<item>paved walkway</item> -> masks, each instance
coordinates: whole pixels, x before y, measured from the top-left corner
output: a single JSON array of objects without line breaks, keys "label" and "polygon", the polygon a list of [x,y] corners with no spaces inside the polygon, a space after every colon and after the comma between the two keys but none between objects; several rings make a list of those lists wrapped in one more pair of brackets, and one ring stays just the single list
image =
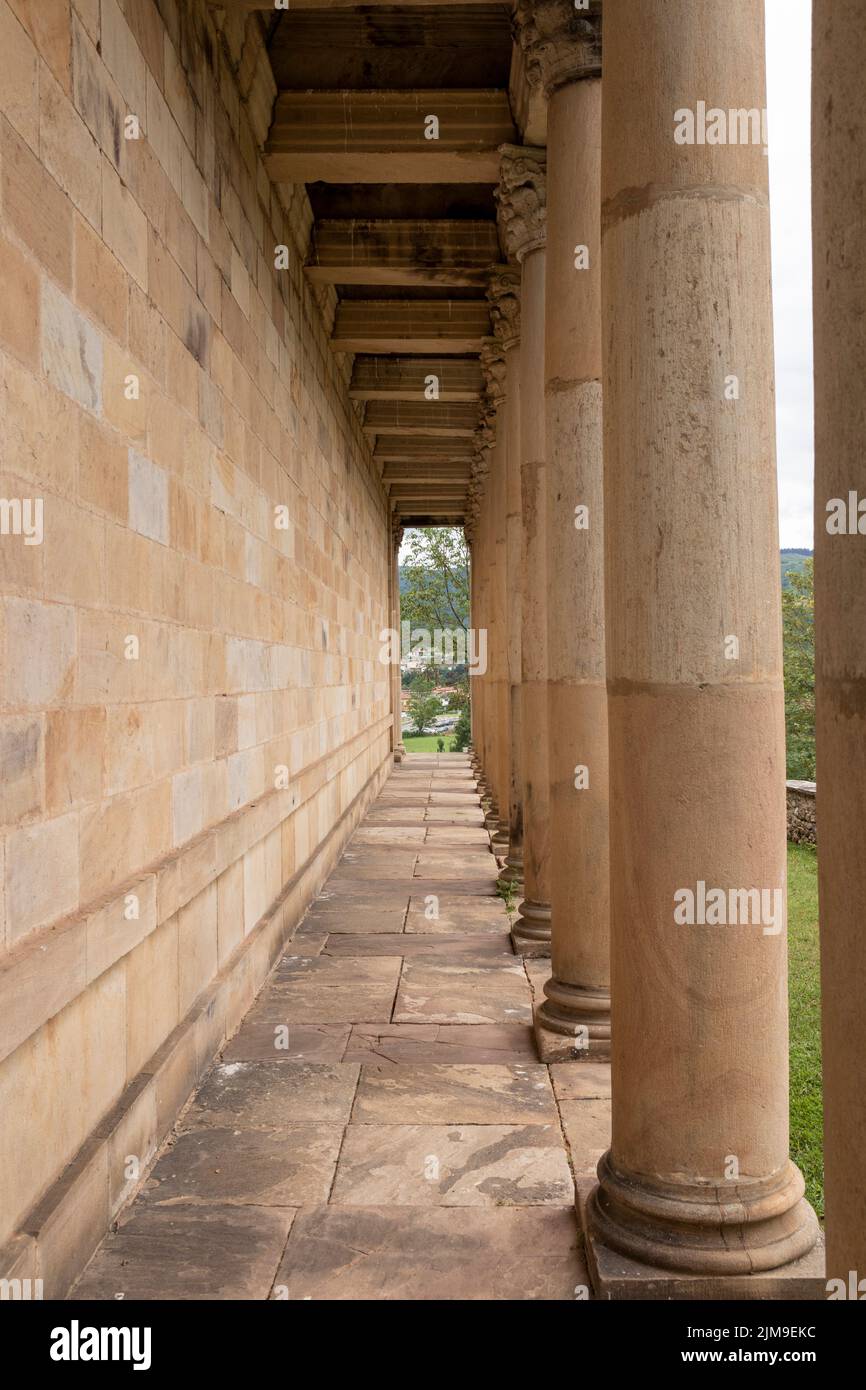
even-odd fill
[{"label": "paved walkway", "polygon": [[524,963],[512,953],[504,904],[496,895],[495,866],[468,760],[464,755],[415,756],[394,771],[247,1017],[188,1107],[141,1192],[96,1254],[71,1297],[106,1299],[572,1299],[587,1279],[575,1220],[573,1178],[587,1180],[608,1140],[610,1070],[602,1064],[539,1065],[530,1027],[532,994],[548,975],[549,961]]}]

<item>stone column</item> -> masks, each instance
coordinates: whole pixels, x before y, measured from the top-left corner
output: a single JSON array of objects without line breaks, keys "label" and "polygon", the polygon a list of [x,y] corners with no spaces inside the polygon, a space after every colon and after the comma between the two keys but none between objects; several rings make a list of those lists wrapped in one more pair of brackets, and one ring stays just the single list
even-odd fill
[{"label": "stone column", "polygon": [[507,730],[500,717],[508,694],[507,646],[509,621],[507,587],[505,541],[506,535],[504,421],[505,382],[505,362],[503,350],[496,338],[487,338],[483,343],[480,357],[486,388],[481,404],[482,425],[479,431],[485,442],[487,465],[485,503],[490,517],[491,549],[488,573],[491,623],[487,644],[492,702],[497,712],[492,721],[491,774],[495,789],[494,805],[489,819],[494,851],[501,857],[507,856],[511,748]]},{"label": "stone column", "polygon": [[521,684],[522,532],[520,480],[520,274],[514,269],[496,270],[491,277],[488,292],[494,333],[505,355],[504,408],[500,407],[497,419],[497,435],[501,474],[505,484],[500,490],[500,503],[505,512],[503,553],[506,594],[504,621],[507,650],[507,678],[501,690],[499,722],[500,738],[507,739],[510,753],[507,763],[509,783],[508,814],[508,855],[499,881],[518,890],[523,883],[523,799],[521,743]]},{"label": "stone column", "polygon": [[[488,494],[489,474],[489,449],[485,431],[479,428],[476,453],[472,459],[468,498],[466,533],[471,545],[471,572],[472,594],[471,623],[476,632],[485,629],[489,642],[495,643],[496,620],[492,605],[490,577],[490,511]],[[476,773],[483,806],[487,807],[495,802],[495,776],[491,775],[495,722],[490,720],[491,692],[494,673],[490,659],[484,672],[470,670],[473,749],[472,765]]]},{"label": "stone column", "polygon": [[518,31],[529,81],[542,89],[548,101],[545,365],[547,495],[548,690],[551,853],[552,975],[535,1018],[538,1051],[544,1060],[581,1060],[607,1056],[610,1046],[610,984],[607,706],[604,647],[601,283],[601,25],[598,14],[578,14],[571,0],[529,0],[518,12]]},{"label": "stone column", "polygon": [[[818,1227],[788,1152],[788,1054],[785,911],[786,863],[785,764],[773,403],[769,206],[760,114],[765,105],[763,6],[759,0],[605,0],[602,165],[606,651],[609,696],[613,1137],[587,1208],[589,1261],[603,1294],[622,1296],[624,1284],[655,1278],[653,1296],[786,1296],[809,1266]],[[737,143],[700,143],[702,103],[709,99],[724,113],[754,108],[758,119],[728,132]],[[659,1284],[663,1269],[691,1275]]]},{"label": "stone column", "polygon": [[863,74],[866,63],[866,11],[859,0],[813,0],[813,205],[815,400],[815,621],[817,733],[817,804],[823,1043],[827,1276],[843,1280],[847,1296],[863,1298],[866,1284],[850,1292],[866,1275],[866,1194],[863,1174],[866,1145],[866,1013],[863,996],[866,961],[863,905],[866,900],[866,553],[866,396],[866,111],[863,100]]},{"label": "stone column", "polygon": [[522,588],[521,635],[521,763],[523,798],[523,865],[525,897],[511,938],[517,952],[531,956],[550,954],[550,838],[547,727],[547,615],[545,430],[544,419],[544,352],[546,179],[544,150],[510,145],[501,147],[501,175],[497,195],[501,233],[506,250],[521,266],[520,412],[519,447]]},{"label": "stone column", "polygon": [[[397,635],[397,653],[401,652],[401,618],[399,576],[399,552],[403,535],[403,529],[392,516],[391,523],[391,617],[392,627]],[[390,666],[391,692],[391,705],[393,718],[392,731],[392,749],[395,763],[401,763],[406,753],[402,738],[402,694],[401,669],[398,656],[397,663]]]}]

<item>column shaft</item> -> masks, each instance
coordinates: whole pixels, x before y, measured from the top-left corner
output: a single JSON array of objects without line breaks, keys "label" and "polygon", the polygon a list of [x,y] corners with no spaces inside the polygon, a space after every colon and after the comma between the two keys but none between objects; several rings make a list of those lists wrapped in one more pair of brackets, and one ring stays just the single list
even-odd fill
[{"label": "column shaft", "polygon": [[601,292],[601,80],[587,77],[556,89],[550,96],[548,118],[547,308],[545,346],[547,463],[549,729],[551,812],[552,977],[545,986],[546,999],[536,1013],[536,1036],[543,1059],[583,1059],[608,1055],[610,1042],[609,842],[607,697],[605,688]]},{"label": "column shaft", "polygon": [[788,1158],[788,1050],[784,905],[786,866],[784,721],[773,407],[767,159],[760,143],[681,143],[675,139],[676,113],[711,98],[724,111],[765,107],[763,5],[757,0],[608,0],[604,7],[603,244],[605,596],[609,709],[613,1038],[613,1137],[588,1209],[595,1270],[606,1246],[646,1263],[709,1276],[704,1296],[724,1296],[725,1277],[774,1269],[809,1252],[818,1233],[799,1172]]},{"label": "column shaft", "polygon": [[506,350],[506,391],[504,417],[505,483],[503,498],[505,509],[505,534],[504,545],[507,606],[505,613],[506,678],[500,691],[500,732],[508,741],[510,756],[507,763],[508,785],[508,857],[501,879],[515,885],[523,885],[523,865],[522,697],[521,631],[523,569],[522,562],[522,514],[520,456],[520,341],[510,343]]},{"label": "column shaft", "polygon": [[[813,172],[815,411],[815,616],[819,857],[824,1101],[827,1276],[842,1280],[848,1296],[863,1298],[864,1283],[853,1294],[848,1291],[866,1276],[866,1185],[863,1178],[866,1141],[866,1009],[863,996],[866,962],[863,904],[866,898],[866,609],[866,518],[852,525],[850,502],[852,493],[866,514],[866,395],[866,111],[863,100],[863,74],[866,63],[866,12],[859,0],[813,0]],[[841,510],[846,519],[842,528],[831,518]]]},{"label": "column shaft", "polygon": [[550,822],[547,697],[547,608],[548,586],[546,540],[547,531],[544,398],[545,250],[543,245],[529,251],[522,260],[520,375],[520,460],[522,532],[521,691],[521,753],[523,796],[523,860],[525,900],[520,904],[520,915],[512,935],[516,949],[526,955],[550,954]]}]

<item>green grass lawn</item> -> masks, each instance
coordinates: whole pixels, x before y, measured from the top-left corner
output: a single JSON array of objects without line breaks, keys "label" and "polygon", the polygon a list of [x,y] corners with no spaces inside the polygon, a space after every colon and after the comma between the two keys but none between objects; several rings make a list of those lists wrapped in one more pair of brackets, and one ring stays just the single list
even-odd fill
[{"label": "green grass lawn", "polygon": [[812,846],[788,844],[788,863],[790,1054],[790,1113],[792,1158],[800,1167],[806,1180],[806,1195],[822,1220],[824,1215],[823,1174],[822,1098],[817,871],[816,851]]},{"label": "green grass lawn", "polygon": [[402,740],[407,752],[438,752],[438,739],[443,738],[444,746],[443,752],[452,752],[452,745],[453,733],[449,732],[441,735],[431,735],[417,736],[404,734]]}]

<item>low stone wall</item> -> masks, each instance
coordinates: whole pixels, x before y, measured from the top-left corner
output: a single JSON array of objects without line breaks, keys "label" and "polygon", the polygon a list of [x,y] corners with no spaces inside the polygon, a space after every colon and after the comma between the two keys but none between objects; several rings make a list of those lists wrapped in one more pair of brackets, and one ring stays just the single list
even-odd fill
[{"label": "low stone wall", "polygon": [[815,782],[797,781],[788,781],[786,785],[787,797],[787,830],[789,842],[816,844],[816,786]]}]

